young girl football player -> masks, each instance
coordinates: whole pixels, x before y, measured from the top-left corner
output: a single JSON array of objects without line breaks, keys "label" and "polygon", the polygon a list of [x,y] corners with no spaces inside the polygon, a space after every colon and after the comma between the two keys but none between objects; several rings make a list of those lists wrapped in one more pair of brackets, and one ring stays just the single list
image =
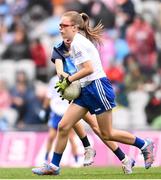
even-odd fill
[{"label": "young girl football player", "polygon": [[[72,59],[69,55],[69,48],[71,43],[69,40],[65,39],[64,40],[64,41],[58,45],[59,46],[54,47],[52,55],[52,60],[55,64],[57,74],[59,77],[62,76],[67,77],[77,72],[77,70],[74,65]],[[134,165],[135,161],[132,159],[128,158],[122,150],[118,147],[117,143],[113,142],[105,141],[101,136],[98,125],[95,115],[92,115],[88,112],[83,118],[91,127],[93,131],[97,134],[107,147],[109,147],[112,151],[118,158],[122,163],[123,170],[125,174],[129,174],[132,173],[132,168]],[[74,130],[76,131],[79,136],[82,136],[81,129],[83,128],[78,128],[74,126]],[[93,152],[88,151],[90,152],[88,152],[89,155],[88,156],[91,160],[90,162],[93,162]],[[87,158],[85,158],[84,166],[85,165],[87,165],[87,161],[86,160]],[[88,161],[89,164],[89,160]]]},{"label": "young girl football player", "polygon": [[100,130],[101,136],[105,141],[114,141],[135,146],[141,150],[144,157],[145,163],[145,168],[150,168],[154,160],[153,147],[153,142],[149,139],[144,140],[128,132],[112,128],[112,110],[115,106],[115,95],[111,84],[109,80],[104,73],[98,51],[94,44],[101,42],[102,24],[98,24],[95,28],[90,27],[89,23],[89,19],[88,15],[84,13],[80,14],[75,11],[68,11],[62,16],[60,26],[60,31],[63,39],[67,39],[71,41],[71,45],[70,54],[73,58],[74,64],[77,68],[77,72],[63,79],[62,83],[59,83],[58,90],[62,92],[70,85],[73,81],[80,80],[81,86],[81,93],[79,97],[72,102],[69,106],[62,119],[60,123],[56,140],[56,144],[53,156],[51,163],[41,168],[37,168],[33,169],[33,173],[41,175],[57,175],[60,173],[60,169],[59,165],[68,139],[68,135],[70,130],[76,122],[78,122],[88,111],[92,114],[96,115],[98,125]]}]

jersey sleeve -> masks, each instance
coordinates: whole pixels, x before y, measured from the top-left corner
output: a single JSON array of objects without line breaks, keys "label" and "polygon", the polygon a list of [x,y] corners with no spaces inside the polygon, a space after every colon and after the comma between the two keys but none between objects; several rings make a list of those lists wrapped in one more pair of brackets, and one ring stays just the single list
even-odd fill
[{"label": "jersey sleeve", "polygon": [[51,60],[54,64],[56,59],[61,59],[62,60],[63,59],[61,55],[57,52],[55,48],[53,48]]},{"label": "jersey sleeve", "polygon": [[79,42],[79,43],[74,42],[76,43],[72,44],[72,54],[74,57],[76,66],[77,65],[87,61],[91,59],[89,55],[88,54],[88,50],[85,46],[85,45]]}]

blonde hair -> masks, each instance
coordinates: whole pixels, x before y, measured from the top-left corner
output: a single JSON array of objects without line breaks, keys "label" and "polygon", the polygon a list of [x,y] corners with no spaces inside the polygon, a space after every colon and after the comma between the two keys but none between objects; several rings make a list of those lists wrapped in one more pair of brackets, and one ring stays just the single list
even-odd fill
[{"label": "blonde hair", "polygon": [[65,13],[64,14],[63,16],[69,17],[71,21],[74,25],[77,25],[80,32],[80,33],[85,34],[86,37],[94,43],[101,44],[102,40],[103,26],[101,22],[98,23],[95,27],[91,27],[89,23],[89,16],[85,13],[81,13],[79,14],[78,12],[74,11],[69,11]]}]

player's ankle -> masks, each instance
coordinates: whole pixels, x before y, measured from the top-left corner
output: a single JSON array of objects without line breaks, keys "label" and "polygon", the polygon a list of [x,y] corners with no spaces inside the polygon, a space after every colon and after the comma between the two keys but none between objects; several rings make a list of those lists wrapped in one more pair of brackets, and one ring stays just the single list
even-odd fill
[{"label": "player's ankle", "polygon": [[59,167],[51,163],[49,165],[55,170],[57,171],[59,168]]}]

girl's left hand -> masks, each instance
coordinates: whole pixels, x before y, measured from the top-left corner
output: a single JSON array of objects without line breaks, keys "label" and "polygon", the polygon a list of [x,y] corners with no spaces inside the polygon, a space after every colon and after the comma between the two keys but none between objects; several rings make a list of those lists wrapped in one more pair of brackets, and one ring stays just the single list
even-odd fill
[{"label": "girl's left hand", "polygon": [[60,80],[62,81],[57,82],[55,87],[53,88],[57,89],[58,88],[57,92],[60,92],[62,95],[64,92],[64,91],[71,83],[68,78],[70,76],[67,77]]}]

